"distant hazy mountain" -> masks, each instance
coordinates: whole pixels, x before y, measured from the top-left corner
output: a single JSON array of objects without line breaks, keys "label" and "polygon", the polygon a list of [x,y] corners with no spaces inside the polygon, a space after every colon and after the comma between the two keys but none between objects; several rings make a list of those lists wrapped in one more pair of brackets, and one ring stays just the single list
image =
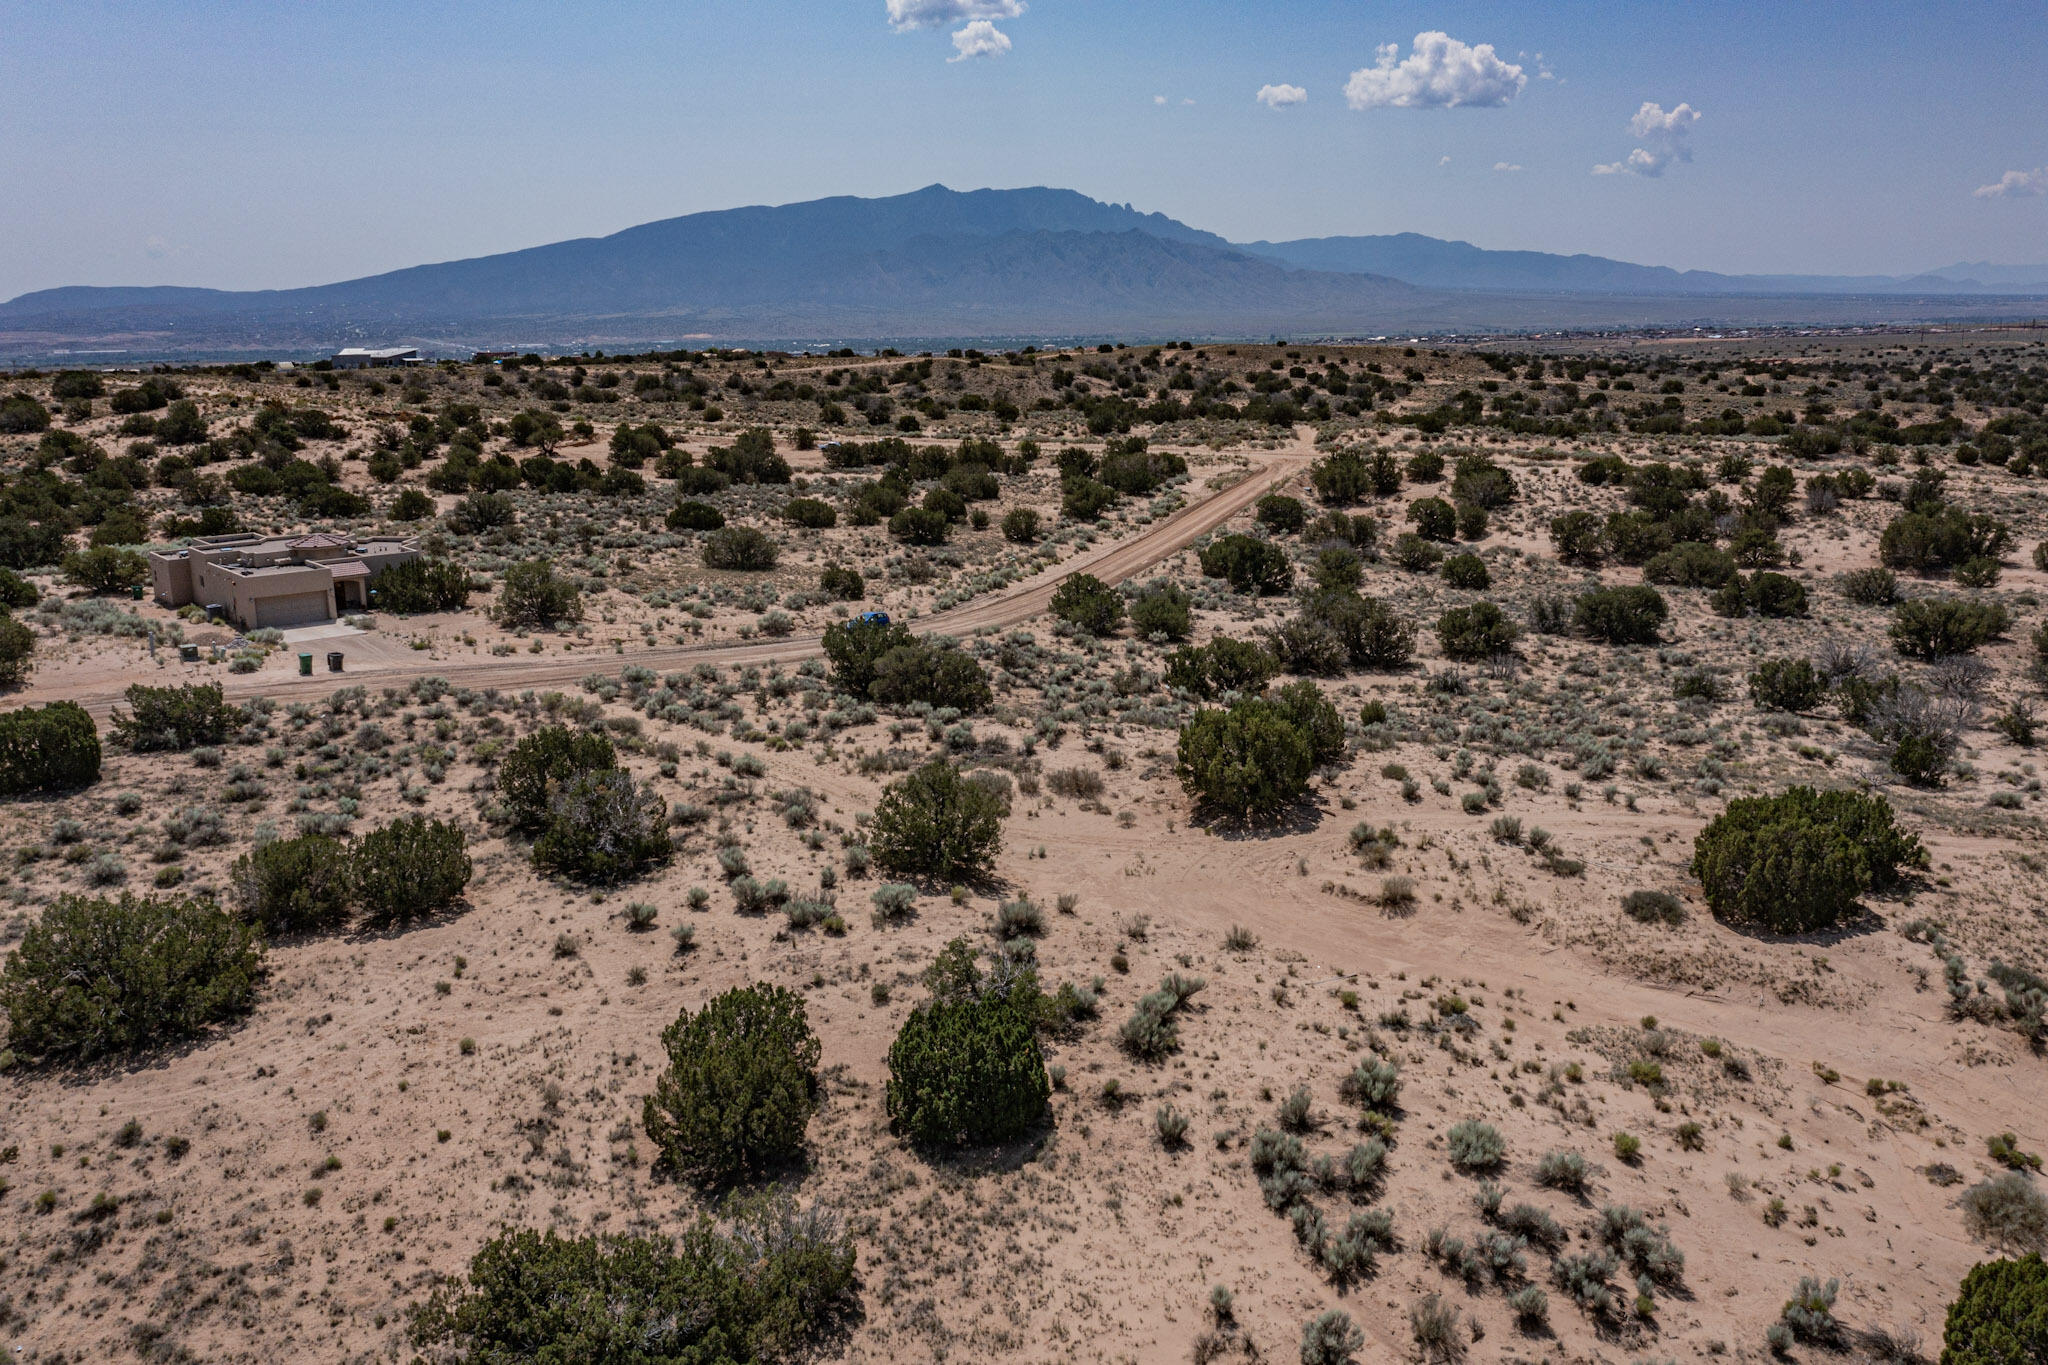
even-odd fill
[{"label": "distant hazy mountain", "polygon": [[689,215],[590,238],[297,290],[240,292],[163,288],[62,288],[27,294],[0,306],[0,332],[53,334],[178,333],[182,338],[327,340],[362,334],[572,336],[747,335],[1076,332],[1183,325],[1208,332],[1372,323],[1388,301],[1411,305],[1421,292],[1398,282],[1350,273],[1326,279],[1248,254],[1219,237],[1169,219],[1054,189],[956,192],[937,185],[890,199],[841,198]]},{"label": "distant hazy mountain", "polygon": [[2048,266],[1959,265],[1914,276],[1734,275],[1633,264],[1597,256],[1483,249],[1468,243],[1406,233],[1393,235],[1332,237],[1245,244],[1247,251],[1306,269],[1378,273],[1428,288],[1498,292],[1651,295],[1946,294],[2048,294]]},{"label": "distant hazy mountain", "polygon": [[1961,263],[1926,272],[1926,276],[1964,283],[1975,283],[1987,289],[2000,289],[2029,294],[2048,294],[2048,264],[2030,265],[1999,265],[1980,261],[1976,263]]},{"label": "distant hazy mountain", "polygon": [[[1867,303],[1873,295],[1953,296],[1982,292],[2032,268],[1963,266],[1915,280],[1729,276],[1646,267],[1597,257],[1490,251],[1412,234],[1237,245],[1164,216],[1048,188],[957,192],[938,185],[879,200],[848,197],[693,214],[587,238],[306,288],[243,292],[167,287],[68,287],[34,292],[0,305],[0,356],[51,356],[75,349],[155,353],[301,351],[369,340],[457,348],[489,344],[596,345],[686,339],[801,341],[1168,335],[1368,334],[1561,326],[1718,325],[1729,321],[1884,320],[1902,315],[1897,305]],[[1844,299],[1825,308],[1784,297],[1819,293]],[[1945,305],[1916,307],[1923,318],[1958,315]],[[1748,298],[1741,306],[1702,300]]]}]

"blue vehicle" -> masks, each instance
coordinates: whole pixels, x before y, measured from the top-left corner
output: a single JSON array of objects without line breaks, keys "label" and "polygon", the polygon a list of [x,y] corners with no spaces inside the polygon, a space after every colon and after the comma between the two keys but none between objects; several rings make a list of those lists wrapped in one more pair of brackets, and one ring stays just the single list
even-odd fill
[{"label": "blue vehicle", "polygon": [[862,613],[854,618],[857,623],[872,626],[886,626],[890,624],[891,619],[886,612],[872,611]]}]

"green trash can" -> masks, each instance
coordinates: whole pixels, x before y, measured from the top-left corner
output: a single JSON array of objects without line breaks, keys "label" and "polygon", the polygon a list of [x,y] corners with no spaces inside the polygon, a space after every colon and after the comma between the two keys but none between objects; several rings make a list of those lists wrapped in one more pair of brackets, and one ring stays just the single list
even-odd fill
[{"label": "green trash can", "polygon": [[131,585],[130,594],[132,600],[141,601],[144,597],[144,587],[140,584]]},{"label": "green trash can", "polygon": [[298,656],[299,673],[303,676],[311,676],[313,672],[313,663],[314,655],[310,652],[301,652]]}]

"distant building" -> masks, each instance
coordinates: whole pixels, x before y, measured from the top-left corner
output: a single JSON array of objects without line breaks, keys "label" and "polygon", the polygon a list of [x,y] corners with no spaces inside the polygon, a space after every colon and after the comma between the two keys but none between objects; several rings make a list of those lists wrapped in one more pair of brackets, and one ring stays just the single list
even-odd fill
[{"label": "distant building", "polygon": [[192,602],[218,611],[243,629],[294,627],[330,621],[341,615],[369,609],[369,581],[380,569],[419,558],[415,542],[394,537],[356,542],[344,536],[322,533],[302,536],[265,537],[251,534],[199,538],[185,549],[149,552],[155,600],[172,609]]},{"label": "distant building", "polygon": [[424,363],[416,347],[361,348],[349,347],[337,351],[331,358],[331,364],[337,369],[389,367]]}]

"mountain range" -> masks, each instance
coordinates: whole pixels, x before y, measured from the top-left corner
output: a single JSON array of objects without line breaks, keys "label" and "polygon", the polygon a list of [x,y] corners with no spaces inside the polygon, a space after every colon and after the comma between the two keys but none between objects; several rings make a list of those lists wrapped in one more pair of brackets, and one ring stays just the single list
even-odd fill
[{"label": "mountain range", "polygon": [[2014,297],[2048,295],[2048,266],[1958,265],[1912,277],[1738,276],[1638,265],[1594,256],[1494,250],[1412,234],[1236,244],[1168,217],[1049,188],[958,192],[939,185],[884,199],[847,197],[692,214],[586,238],[299,289],[242,292],[178,287],[65,287],[28,293],[0,305],[0,360],[97,349],[135,354],[279,353],[367,341],[403,341],[443,352],[496,344],[560,346],[688,341],[814,343],[1185,335],[1206,337],[1901,320],[2031,315]]}]

